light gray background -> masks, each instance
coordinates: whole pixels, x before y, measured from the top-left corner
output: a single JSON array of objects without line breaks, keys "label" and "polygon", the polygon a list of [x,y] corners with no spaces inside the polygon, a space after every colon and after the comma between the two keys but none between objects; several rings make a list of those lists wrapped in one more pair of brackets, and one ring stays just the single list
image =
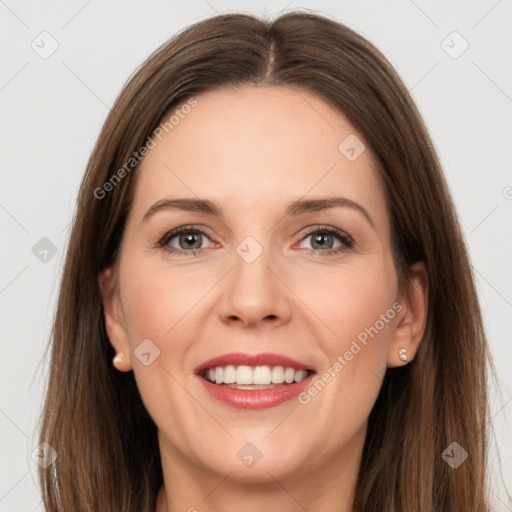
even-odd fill
[{"label": "light gray background", "polygon": [[[352,27],[375,44],[396,67],[415,98],[434,139],[460,215],[473,264],[493,356],[502,385],[492,396],[497,448],[491,450],[496,510],[512,512],[512,504],[498,475],[497,453],[501,454],[503,477],[512,493],[512,445],[510,423],[512,412],[512,274],[509,266],[512,259],[512,151],[512,4],[510,0],[455,1],[451,2],[412,0],[381,2],[377,0],[236,2],[213,0],[135,2],[84,0],[37,2],[0,1],[0,39],[3,55],[0,71],[1,154],[0,223],[3,240],[0,264],[0,299],[2,335],[0,423],[0,511],[42,510],[31,452],[38,446],[36,429],[47,373],[46,362],[41,363],[54,311],[68,231],[77,191],[87,160],[104,119],[126,79],[153,50],[183,27],[215,14],[237,11],[273,14],[302,7],[326,14]],[[45,236],[56,246],[57,254],[48,253],[46,263],[31,250]],[[59,46],[46,60],[39,55],[51,49],[52,37]],[[469,48],[455,59],[466,40]]]}]

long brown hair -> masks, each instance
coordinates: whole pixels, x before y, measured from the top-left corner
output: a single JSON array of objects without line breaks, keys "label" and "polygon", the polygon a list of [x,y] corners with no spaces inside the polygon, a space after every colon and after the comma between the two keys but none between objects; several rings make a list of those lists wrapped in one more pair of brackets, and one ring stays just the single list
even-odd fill
[{"label": "long brown hair", "polygon": [[[385,186],[397,273],[403,280],[411,263],[424,260],[428,273],[428,315],[425,335],[414,360],[404,367],[388,369],[378,398],[371,412],[355,496],[355,512],[394,512],[489,511],[486,491],[488,428],[487,377],[492,366],[467,251],[442,170],[424,123],[407,90],[393,67],[372,44],[342,24],[309,12],[290,12],[271,21],[244,14],[218,15],[187,28],[156,51],[127,82],[107,118],[90,159],[80,189],[51,337],[51,357],[49,383],[41,424],[40,442],[47,442],[59,453],[55,462],[39,473],[46,511],[94,511],[153,512],[163,479],[156,427],[143,404],[132,372],[120,373],[111,364],[114,351],[106,335],[98,276],[102,270],[115,263],[133,195],[138,166],[126,166],[135,151],[145,145],[165,114],[204,91],[243,84],[282,85],[312,91],[343,113],[363,136],[376,161]],[[442,454],[455,441],[470,455],[456,470],[443,459]]]}]

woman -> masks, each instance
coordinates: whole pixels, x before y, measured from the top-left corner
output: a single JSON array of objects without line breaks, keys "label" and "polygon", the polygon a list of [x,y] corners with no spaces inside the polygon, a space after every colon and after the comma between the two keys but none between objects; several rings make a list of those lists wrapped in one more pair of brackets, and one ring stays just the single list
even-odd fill
[{"label": "woman", "polygon": [[39,472],[47,511],[295,510],[321,511],[488,511],[486,464],[488,418],[486,381],[490,360],[468,256],[450,194],[426,128],[403,83],[379,50],[347,27],[318,15],[294,12],[270,22],[242,14],[220,15],[189,27],[153,54],[124,87],[103,127],[82,183],[62,281],[52,338],[51,372],[40,438],[58,452],[55,462]]}]

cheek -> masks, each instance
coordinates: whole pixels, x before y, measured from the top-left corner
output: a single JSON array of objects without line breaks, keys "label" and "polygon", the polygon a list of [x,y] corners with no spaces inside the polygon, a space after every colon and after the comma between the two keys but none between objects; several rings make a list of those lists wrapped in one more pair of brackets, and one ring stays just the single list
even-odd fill
[{"label": "cheek", "polygon": [[[396,298],[397,286],[396,274],[393,266],[374,262],[374,264],[332,273],[324,282],[329,283],[329,293],[315,293],[316,299],[314,310],[322,312],[321,320],[329,327],[328,334],[320,342],[327,360],[318,375],[318,380],[323,381],[312,385],[302,397],[302,403],[307,404],[313,416],[336,424],[336,435],[350,435],[366,420],[377,397],[386,369],[390,337],[394,327],[396,312],[393,306]],[[312,302],[314,297],[310,295]]]},{"label": "cheek", "polygon": [[[386,340],[391,329],[390,316],[388,312],[392,306],[395,294],[392,281],[381,276],[373,276],[373,280],[367,274],[362,279],[351,281],[343,294],[343,302],[338,313],[337,327],[343,340],[357,341],[363,347],[367,348],[371,352],[380,352],[380,348],[387,348]],[[379,343],[365,344],[369,340],[379,340]]]},{"label": "cheek", "polygon": [[[318,324],[325,335],[322,339],[326,344],[326,352],[332,357],[350,348],[351,341],[358,339],[364,342],[365,334],[369,337],[368,329],[374,334],[374,338],[387,338],[391,330],[391,320],[394,315],[392,308],[397,292],[397,280],[393,266],[376,258],[375,261],[367,261],[359,265],[349,265],[345,268],[329,269],[322,274],[318,274],[297,293],[317,316]],[[377,335],[374,330],[375,324],[378,331]]]},{"label": "cheek", "polygon": [[[201,284],[194,285],[193,279],[186,279],[185,273],[154,265],[142,258],[127,260],[120,271],[120,278],[123,285],[121,291],[125,323],[132,355],[133,370],[139,391],[146,408],[158,426],[164,425],[169,436],[180,439],[187,439],[182,422],[168,422],[173,408],[178,406],[185,417],[191,404],[180,383],[179,371],[187,354],[190,336],[187,332],[187,314],[205,291]],[[148,366],[137,354],[144,353],[139,348],[142,342],[146,343],[144,352],[150,353]],[[153,345],[147,343],[148,338]]]},{"label": "cheek", "polygon": [[[208,283],[194,278],[184,270],[152,265],[147,261],[142,260],[127,263],[125,272],[121,277],[122,283],[123,309],[131,343],[136,343],[140,339],[150,338],[162,348],[166,345],[165,340],[170,339],[176,340],[176,334],[187,322],[180,323],[191,309],[192,310],[207,289]],[[173,347],[177,346],[173,340]]]}]

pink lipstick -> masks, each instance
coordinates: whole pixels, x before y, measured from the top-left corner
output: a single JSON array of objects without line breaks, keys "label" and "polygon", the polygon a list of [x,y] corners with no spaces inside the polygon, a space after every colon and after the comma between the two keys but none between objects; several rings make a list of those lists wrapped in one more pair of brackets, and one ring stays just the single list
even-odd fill
[{"label": "pink lipstick", "polygon": [[196,367],[195,372],[206,391],[214,398],[230,406],[245,409],[260,409],[272,407],[289,400],[301,393],[306,387],[310,385],[315,371],[312,367],[288,357],[271,353],[263,353],[254,355],[239,353],[231,353],[208,360]]}]

